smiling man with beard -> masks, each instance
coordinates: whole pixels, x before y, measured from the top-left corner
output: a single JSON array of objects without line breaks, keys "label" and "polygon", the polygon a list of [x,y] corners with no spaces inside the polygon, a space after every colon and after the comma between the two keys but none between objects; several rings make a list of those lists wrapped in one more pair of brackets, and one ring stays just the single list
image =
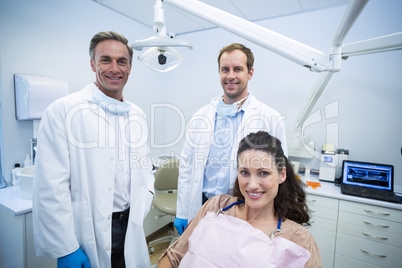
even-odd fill
[{"label": "smiling man with beard", "polygon": [[248,81],[252,79],[254,72],[254,56],[250,49],[241,44],[235,43],[222,48],[218,57],[218,61],[220,80],[223,90],[223,95],[213,99],[210,103],[198,110],[192,117],[189,123],[184,146],[182,150],[179,172],[178,195],[175,226],[179,233],[182,234],[188,223],[196,214],[206,200],[219,194],[229,194],[233,188],[237,173],[236,154],[239,142],[249,133],[263,130],[278,138],[282,143],[283,150],[287,156],[286,137],[284,119],[278,112],[256,99],[248,90]]}]

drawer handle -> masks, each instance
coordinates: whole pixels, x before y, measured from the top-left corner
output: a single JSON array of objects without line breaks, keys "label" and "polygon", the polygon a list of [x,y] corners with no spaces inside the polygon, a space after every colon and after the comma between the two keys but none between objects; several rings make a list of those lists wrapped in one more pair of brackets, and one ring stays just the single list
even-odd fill
[{"label": "drawer handle", "polygon": [[385,258],[388,256],[384,255],[380,255],[371,253],[363,249],[360,249],[362,252],[368,255],[375,257],[381,258]]},{"label": "drawer handle", "polygon": [[314,220],[310,220],[309,223],[310,224],[314,223],[316,221]]},{"label": "drawer handle", "polygon": [[371,226],[382,228],[389,228],[389,226],[385,225],[379,225],[375,224],[365,221],[362,222],[364,223]]},{"label": "drawer handle", "polygon": [[318,200],[312,199],[307,199],[307,202],[316,202]]},{"label": "drawer handle", "polygon": [[366,209],[364,209],[365,212],[379,215],[384,216],[389,216],[390,214],[391,213],[386,213],[376,212]]},{"label": "drawer handle", "polygon": [[316,212],[316,210],[314,210],[310,209],[311,214],[312,213]]},{"label": "drawer handle", "polygon": [[388,240],[388,238],[386,237],[379,237],[373,236],[367,233],[362,232],[363,235],[367,237],[379,240]]}]

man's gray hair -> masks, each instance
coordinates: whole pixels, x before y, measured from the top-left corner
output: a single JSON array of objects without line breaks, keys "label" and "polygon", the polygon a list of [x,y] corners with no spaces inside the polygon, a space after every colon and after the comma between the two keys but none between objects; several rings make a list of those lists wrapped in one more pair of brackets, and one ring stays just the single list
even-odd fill
[{"label": "man's gray hair", "polygon": [[122,42],[127,47],[129,54],[129,60],[130,66],[132,63],[133,54],[133,50],[128,44],[128,40],[122,35],[112,31],[106,31],[104,32],[100,32],[94,35],[92,39],[91,40],[89,50],[89,54],[92,60],[94,61],[96,45],[100,42],[107,40],[114,40]]}]

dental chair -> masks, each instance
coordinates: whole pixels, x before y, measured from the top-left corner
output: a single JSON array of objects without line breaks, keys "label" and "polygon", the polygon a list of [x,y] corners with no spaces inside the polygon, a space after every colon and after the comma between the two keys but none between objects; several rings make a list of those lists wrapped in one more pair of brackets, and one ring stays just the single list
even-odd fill
[{"label": "dental chair", "polygon": [[[154,186],[156,191],[152,206],[152,207],[157,209],[161,212],[160,215],[155,216],[155,219],[165,216],[171,216],[173,221],[176,214],[177,193],[177,189],[179,172],[179,159],[168,159],[159,166],[155,174],[155,181]],[[170,244],[173,244],[175,240],[180,236],[174,226],[173,230],[169,230],[169,235],[155,240],[148,243],[148,249],[150,254],[154,253],[153,245],[164,242],[170,242]]]}]

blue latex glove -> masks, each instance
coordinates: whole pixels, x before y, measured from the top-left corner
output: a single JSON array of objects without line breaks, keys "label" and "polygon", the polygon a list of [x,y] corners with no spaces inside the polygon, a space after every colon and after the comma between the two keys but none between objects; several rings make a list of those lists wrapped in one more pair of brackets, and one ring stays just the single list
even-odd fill
[{"label": "blue latex glove", "polygon": [[79,248],[74,252],[68,255],[58,258],[57,263],[57,267],[60,268],[90,268],[89,260],[88,258],[83,251]]},{"label": "blue latex glove", "polygon": [[174,223],[174,225],[180,235],[182,235],[182,234],[187,226],[188,225],[188,221],[187,219],[183,219],[179,218],[176,217]]}]

